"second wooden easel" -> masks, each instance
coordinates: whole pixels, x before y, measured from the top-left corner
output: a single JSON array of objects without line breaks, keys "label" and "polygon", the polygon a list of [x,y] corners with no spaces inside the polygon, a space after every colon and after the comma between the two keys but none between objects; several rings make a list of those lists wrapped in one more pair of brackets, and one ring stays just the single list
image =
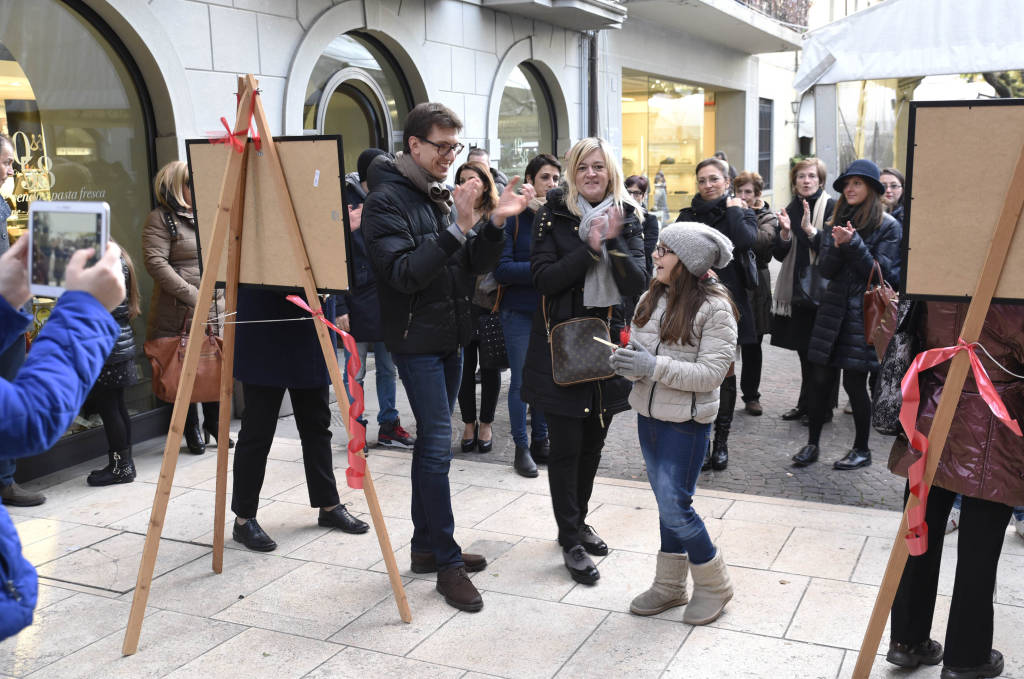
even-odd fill
[{"label": "second wooden easel", "polygon": [[[238,79],[238,103],[232,136],[244,140],[238,153],[229,143],[226,147],[229,158],[221,185],[214,228],[205,256],[197,303],[190,330],[190,337],[202,337],[217,278],[217,264],[223,256],[225,243],[229,244],[227,264],[225,311],[229,315],[236,311],[239,278],[248,144],[244,143],[252,118],[261,139],[261,159],[270,175],[285,218],[283,229],[295,260],[296,284],[301,285],[314,316],[322,316],[316,284],[281,162],[259,95],[255,78],[251,74]],[[200,343],[189,341],[164,451],[162,464],[122,650],[123,655],[133,655],[137,649],[171,489],[186,417],[198,365]],[[230,410],[233,388],[234,324],[225,324],[220,396],[213,552],[213,571],[221,573],[223,560]],[[363,481],[365,495],[401,618],[405,622],[411,622],[411,613],[368,466]],[[328,328],[318,320],[313,321],[349,437],[348,406],[341,372]]]}]

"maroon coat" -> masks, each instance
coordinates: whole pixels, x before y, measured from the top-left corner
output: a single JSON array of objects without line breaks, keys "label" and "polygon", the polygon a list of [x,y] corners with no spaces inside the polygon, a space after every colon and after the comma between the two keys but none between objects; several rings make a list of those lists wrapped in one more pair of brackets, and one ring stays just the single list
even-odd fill
[{"label": "maroon coat", "polygon": [[[935,485],[957,493],[1014,506],[1024,505],[1024,441],[997,419],[979,394],[973,375],[969,373],[934,480]],[[999,363],[1016,374],[1024,374],[1024,306],[995,304],[990,308],[979,341]],[[921,330],[925,349],[956,345],[968,308],[966,304],[928,302]],[[977,354],[1012,417],[1024,426],[1024,381],[1009,375],[993,363],[981,350]],[[928,435],[950,364],[946,362],[920,375],[921,406],[916,425],[923,434]],[[899,436],[890,454],[889,469],[906,477],[908,467],[921,455],[908,447],[905,437]]]}]

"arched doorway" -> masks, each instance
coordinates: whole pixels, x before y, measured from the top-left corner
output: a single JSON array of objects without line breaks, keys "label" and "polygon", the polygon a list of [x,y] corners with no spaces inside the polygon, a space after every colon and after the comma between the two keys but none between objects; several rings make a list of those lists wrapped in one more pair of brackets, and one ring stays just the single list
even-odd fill
[{"label": "arched doorway", "polygon": [[411,91],[396,60],[384,46],[373,37],[361,32],[349,32],[336,37],[318,59],[308,83],[302,124],[306,130],[317,133],[342,135],[345,167],[348,172],[354,170],[360,152],[366,148],[375,147],[390,151],[400,150],[402,140],[402,122],[413,104]]},{"label": "arched doorway", "polygon": [[556,142],[558,138],[557,120],[551,95],[543,78],[536,68],[528,62],[522,62],[512,70],[504,86],[501,97],[497,130],[500,148],[499,167],[507,176],[521,175],[530,159],[539,153],[549,153],[557,155]]}]

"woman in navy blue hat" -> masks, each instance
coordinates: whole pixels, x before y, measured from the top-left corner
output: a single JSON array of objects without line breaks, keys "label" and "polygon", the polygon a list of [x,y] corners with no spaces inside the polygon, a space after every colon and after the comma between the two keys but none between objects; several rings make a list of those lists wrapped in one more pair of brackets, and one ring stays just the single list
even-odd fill
[{"label": "woman in navy blue hat", "polygon": [[[852,405],[855,424],[855,439],[852,449],[833,465],[839,470],[857,469],[871,464],[871,454],[868,446],[871,412],[867,383],[871,372],[879,367],[875,350],[866,343],[863,322],[863,294],[875,263],[879,264],[883,277],[895,288],[900,278],[900,248],[902,228],[898,221],[884,211],[882,200],[885,188],[881,182],[879,169],[872,161],[861,159],[853,162],[842,175],[835,180],[833,187],[840,194],[831,219],[822,233],[819,255],[820,273],[830,281],[817,312],[807,355],[811,363],[809,393],[823,394],[830,393],[841,368],[843,372],[843,384]],[[812,399],[809,403],[809,441],[793,458],[795,466],[807,466],[818,459],[820,433],[829,413],[827,399]]]}]

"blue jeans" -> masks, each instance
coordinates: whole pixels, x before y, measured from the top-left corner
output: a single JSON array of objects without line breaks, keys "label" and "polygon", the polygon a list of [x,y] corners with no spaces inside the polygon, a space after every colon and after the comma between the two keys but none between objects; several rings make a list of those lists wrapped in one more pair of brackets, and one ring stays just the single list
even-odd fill
[{"label": "blue jeans", "polygon": [[688,553],[691,563],[700,564],[708,562],[715,556],[716,551],[702,520],[692,507],[692,500],[708,443],[711,424],[701,424],[694,421],[681,423],[667,422],[638,415],[638,430],[640,445],[647,468],[648,477],[658,505],[661,540],[661,551],[668,553]]},{"label": "blue jeans", "polygon": [[[508,392],[508,406],[510,417],[511,434],[516,446],[525,448],[529,446],[526,429],[527,406],[521,399],[521,387],[532,323],[532,314],[518,311],[502,310],[500,315],[510,367],[511,374]],[[540,441],[548,438],[548,428],[543,413],[534,407],[531,426],[533,440]]]},{"label": "blue jeans", "polygon": [[14,483],[14,476],[16,469],[16,459],[0,459],[0,487],[4,487],[9,486]]},{"label": "blue jeans", "polygon": [[451,418],[461,379],[462,360],[461,351],[457,350],[445,355],[431,354],[392,354],[402,380],[416,421],[417,434],[413,451],[411,476],[412,486],[411,516],[414,526],[411,549],[416,552],[433,552],[439,571],[464,565],[461,550],[454,538],[454,520],[452,510],[448,474],[452,457],[451,440]]}]

